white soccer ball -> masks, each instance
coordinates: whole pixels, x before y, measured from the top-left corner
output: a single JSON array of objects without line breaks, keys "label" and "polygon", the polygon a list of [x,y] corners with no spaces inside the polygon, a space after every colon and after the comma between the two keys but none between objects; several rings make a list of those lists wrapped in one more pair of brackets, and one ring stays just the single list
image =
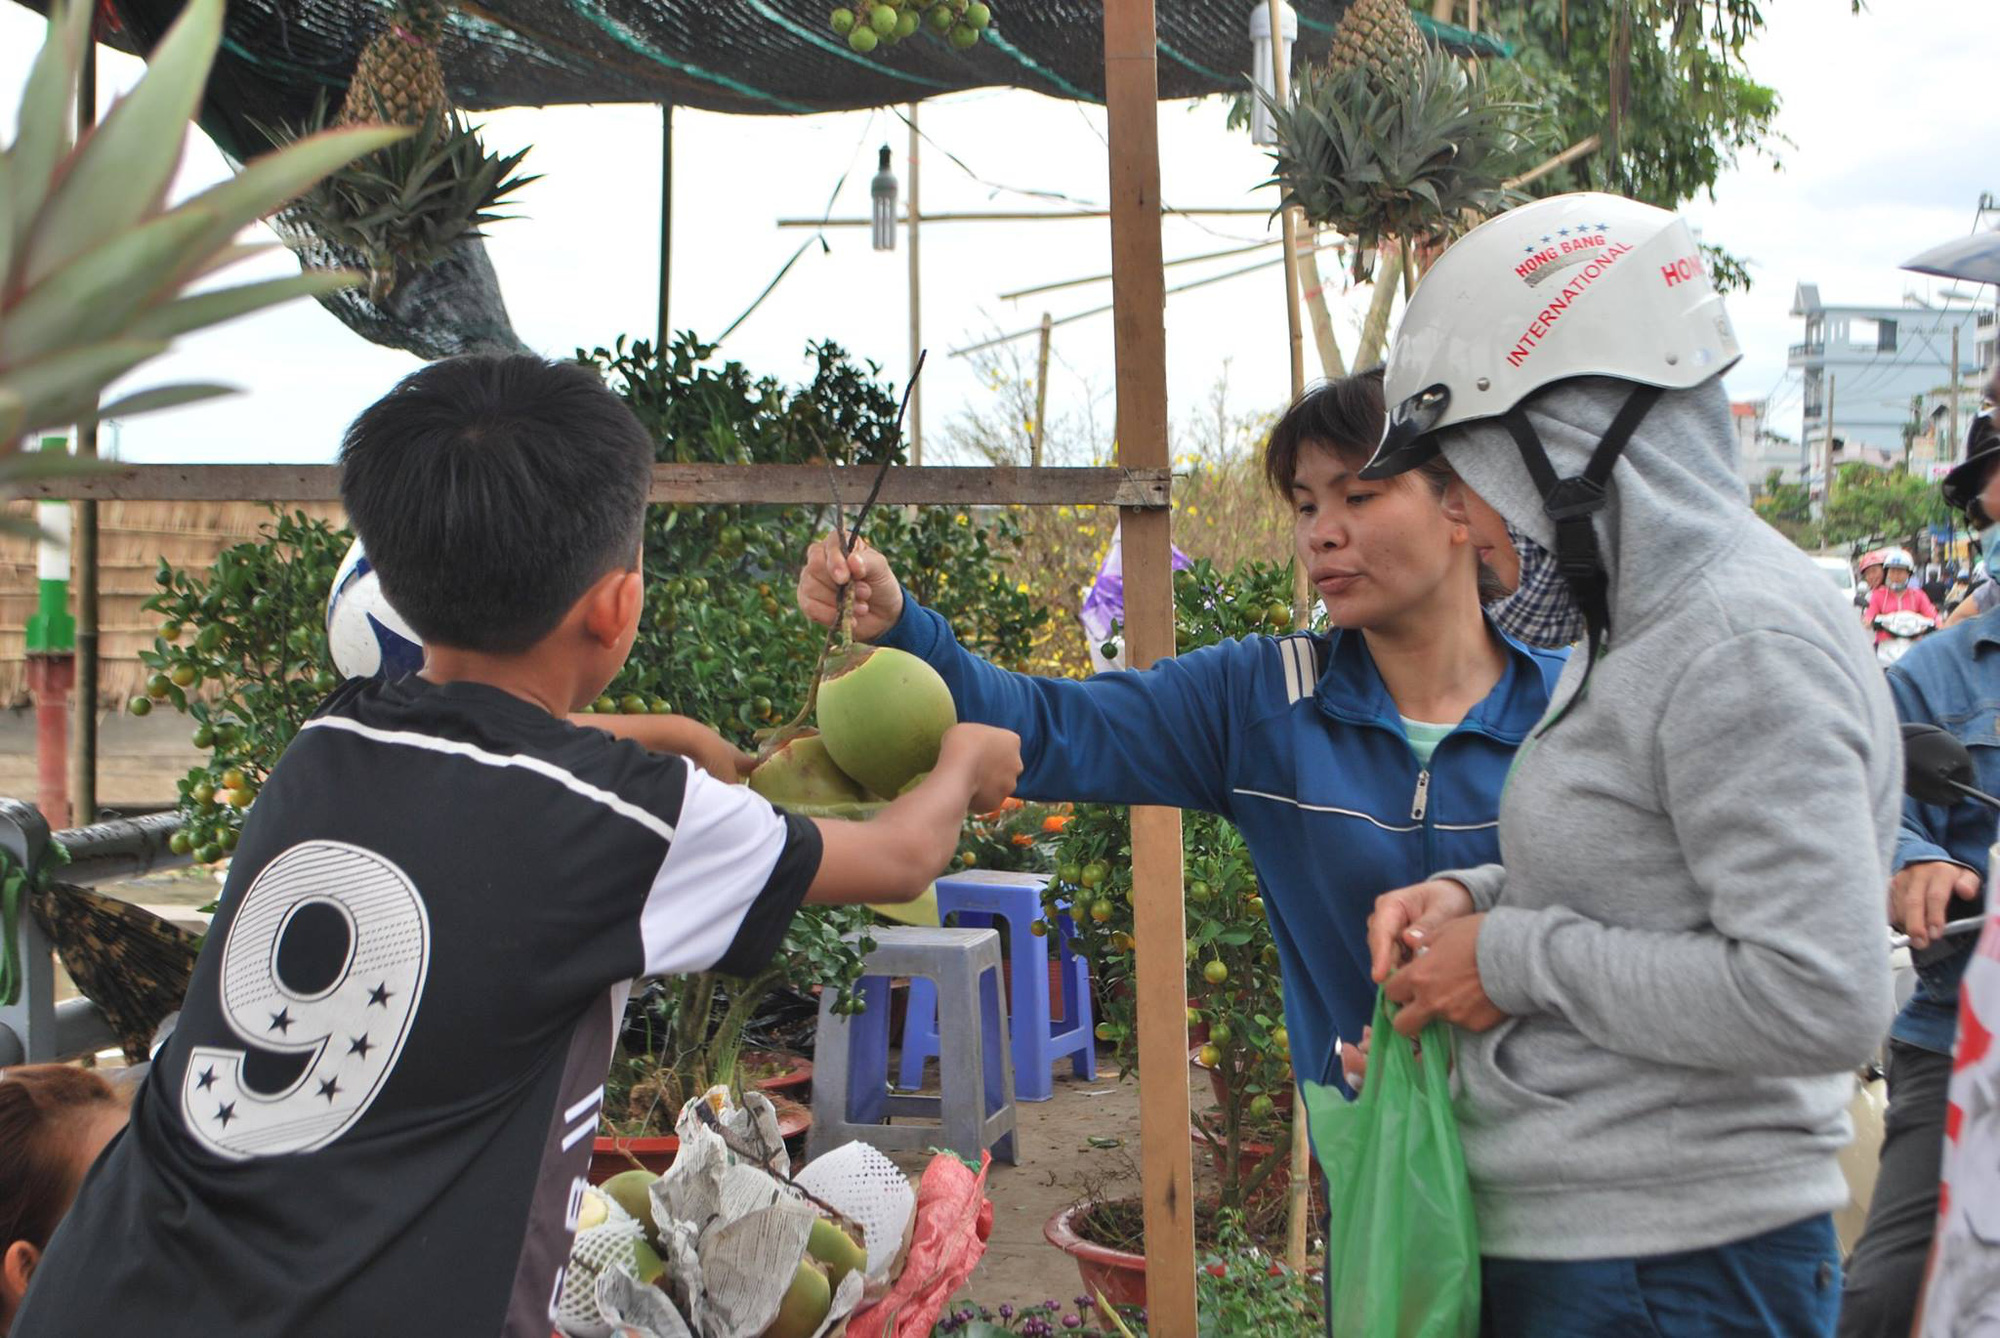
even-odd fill
[{"label": "white soccer ball", "polygon": [[354,541],[337,570],[326,605],[325,623],[330,654],[335,668],[344,678],[378,676],[395,679],[420,671],[424,662],[421,638],[389,603],[380,586],[379,578],[366,557],[360,539]]}]

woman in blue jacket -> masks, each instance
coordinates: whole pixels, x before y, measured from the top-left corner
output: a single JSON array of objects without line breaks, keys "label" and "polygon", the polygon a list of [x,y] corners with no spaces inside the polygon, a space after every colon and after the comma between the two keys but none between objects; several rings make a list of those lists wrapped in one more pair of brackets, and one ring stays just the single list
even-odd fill
[{"label": "woman in blue jacket", "polygon": [[1253,858],[1282,964],[1287,1025],[1296,1073],[1309,1084],[1338,1082],[1337,1037],[1358,1041],[1374,1007],[1366,924],[1376,896],[1444,869],[1496,860],[1499,795],[1515,751],[1545,709],[1563,654],[1527,648],[1498,634],[1480,607],[1482,558],[1512,577],[1516,556],[1499,519],[1444,466],[1378,484],[1357,478],[1383,430],[1380,371],[1320,385],[1301,398],[1274,428],[1265,453],[1266,476],[1292,505],[1297,553],[1326,609],[1333,631],[1229,640],[1139,670],[1103,673],[1082,681],[1007,672],[961,647],[943,617],[905,598],[883,555],[861,543],[844,563],[831,539],[811,549],[798,582],[799,607],[822,626],[833,620],[835,584],[853,581],[855,637],[923,657],[950,686],[960,718],[1018,731],[1025,765],[1016,792],[1027,799],[1173,806],[1217,812],[1237,825]]}]

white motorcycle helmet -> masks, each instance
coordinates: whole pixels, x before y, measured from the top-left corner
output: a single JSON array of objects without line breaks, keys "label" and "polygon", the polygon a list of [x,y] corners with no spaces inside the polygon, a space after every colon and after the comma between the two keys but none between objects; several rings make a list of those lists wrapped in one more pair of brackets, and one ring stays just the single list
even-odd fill
[{"label": "white motorcycle helmet", "polygon": [[[1385,374],[1386,429],[1382,444],[1360,477],[1383,478],[1411,469],[1437,454],[1439,430],[1491,417],[1506,425],[1557,527],[1557,560],[1585,616],[1593,656],[1609,632],[1608,580],[1590,518],[1605,505],[1612,468],[1626,441],[1663,390],[1692,388],[1730,368],[1742,353],[1687,222],[1671,212],[1605,193],[1574,193],[1535,201],[1499,215],[1469,232],[1436,261],[1414,292],[1393,343]],[[1537,392],[1559,382],[1586,376],[1617,378],[1635,387],[1580,475],[1558,478],[1522,406]]]},{"label": "white motorcycle helmet", "polygon": [[1889,548],[1881,551],[1879,555],[1884,569],[1885,583],[1890,572],[1899,567],[1906,573],[1906,579],[1916,571],[1914,560],[1907,550],[1900,548]]}]

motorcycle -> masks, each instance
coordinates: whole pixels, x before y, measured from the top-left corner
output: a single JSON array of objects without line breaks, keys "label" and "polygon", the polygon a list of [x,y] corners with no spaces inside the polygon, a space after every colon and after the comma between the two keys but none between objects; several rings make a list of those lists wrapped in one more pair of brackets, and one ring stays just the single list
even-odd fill
[{"label": "motorcycle", "polygon": [[1894,664],[1904,656],[1917,641],[1937,628],[1938,624],[1934,618],[1909,610],[1877,614],[1872,625],[1878,633],[1887,634],[1876,646],[1877,661],[1884,667]]}]

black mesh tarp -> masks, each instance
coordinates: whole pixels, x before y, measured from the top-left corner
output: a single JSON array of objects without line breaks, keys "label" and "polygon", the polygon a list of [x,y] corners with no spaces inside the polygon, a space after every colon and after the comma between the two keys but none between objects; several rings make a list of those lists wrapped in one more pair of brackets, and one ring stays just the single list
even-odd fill
[{"label": "black mesh tarp", "polygon": [[[442,44],[442,59],[453,99],[467,109],[601,102],[659,102],[736,113],[791,114],[889,105],[977,87],[1014,86],[1081,101],[1100,101],[1104,90],[1101,0],[990,0],[995,19],[988,40],[963,53],[924,34],[865,56],[853,53],[827,24],[834,0],[465,0]],[[322,89],[337,102],[362,46],[384,21],[390,0],[230,0],[225,39],[203,124],[228,147],[252,143],[240,118],[297,121]],[[1262,0],[1157,0],[1159,83],[1163,99],[1240,91],[1250,59],[1248,15]],[[120,30],[107,36],[132,50],[147,50],[179,9],[179,0],[102,0]],[[1318,59],[1347,0],[1295,0],[1301,21],[1300,59]],[[1418,12],[1417,18],[1453,46],[1482,43]]]}]

